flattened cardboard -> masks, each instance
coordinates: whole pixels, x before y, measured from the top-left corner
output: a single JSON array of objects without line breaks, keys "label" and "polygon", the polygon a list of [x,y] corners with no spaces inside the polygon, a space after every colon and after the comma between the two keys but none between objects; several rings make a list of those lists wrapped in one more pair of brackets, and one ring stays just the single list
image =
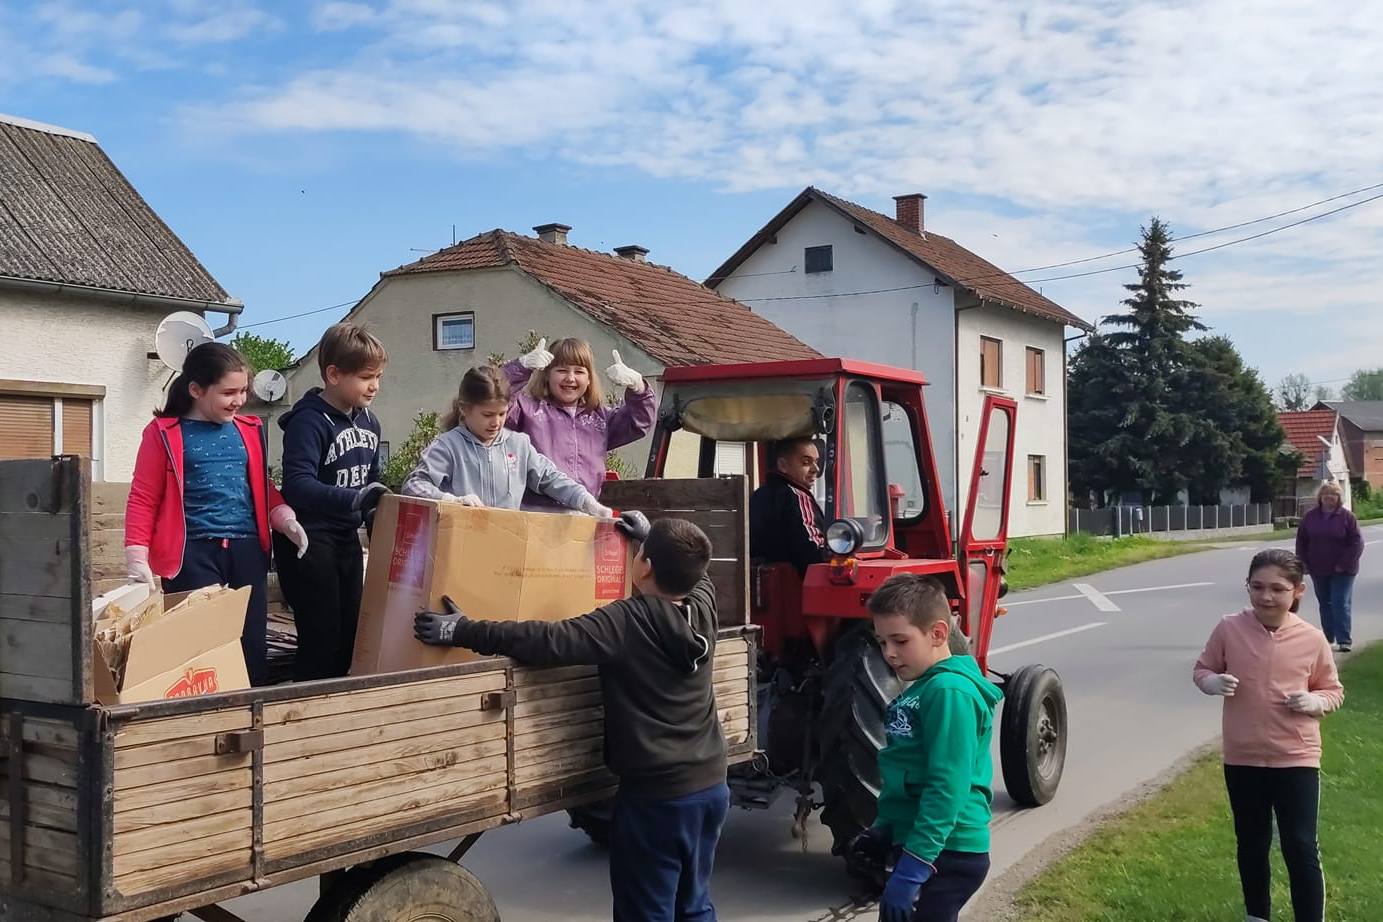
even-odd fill
[{"label": "flattened cardboard", "polygon": [[480,508],[391,495],[383,498],[376,513],[351,675],[363,675],[469,661],[478,657],[469,650],[432,647],[419,643],[413,635],[413,617],[418,610],[442,608],[441,596],[449,595],[468,616],[493,620],[558,620],[578,616],[630,594],[631,548],[610,522],[581,516]]},{"label": "flattened cardboard", "polygon": [[246,588],[227,590],[178,612],[171,611],[191,593],[168,595],[163,601],[169,613],[136,631],[131,638],[123,684],[117,690],[114,677],[97,647],[93,659],[97,700],[105,706],[243,689],[250,685],[240,641],[251,590]]}]

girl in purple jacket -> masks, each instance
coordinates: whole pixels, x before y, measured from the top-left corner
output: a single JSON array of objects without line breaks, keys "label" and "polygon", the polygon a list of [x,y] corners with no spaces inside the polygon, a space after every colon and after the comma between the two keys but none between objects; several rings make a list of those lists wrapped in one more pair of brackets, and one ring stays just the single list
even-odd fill
[{"label": "girl in purple jacket", "polygon": [[[624,364],[617,351],[613,352],[614,363],[605,371],[612,384],[626,388],[622,406],[606,405],[594,369],[592,347],[581,339],[567,338],[556,341],[550,352],[543,338],[534,350],[503,366],[513,390],[505,427],[527,434],[536,449],[553,461],[557,468],[598,497],[605,478],[607,452],[641,439],[651,428],[656,415],[657,397],[641,375]],[[525,509],[560,509],[547,497],[529,493],[522,504]]]}]

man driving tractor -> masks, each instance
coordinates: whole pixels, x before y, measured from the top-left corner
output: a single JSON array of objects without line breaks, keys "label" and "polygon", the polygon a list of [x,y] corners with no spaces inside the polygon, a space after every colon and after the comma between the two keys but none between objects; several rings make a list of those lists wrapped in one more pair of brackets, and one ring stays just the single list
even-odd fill
[{"label": "man driving tractor", "polygon": [[790,563],[802,575],[811,564],[824,562],[828,557],[824,536],[826,524],[824,513],[811,491],[821,471],[820,451],[814,438],[805,437],[776,442],[768,450],[774,473],[751,496],[749,510],[751,557],[770,563]]}]

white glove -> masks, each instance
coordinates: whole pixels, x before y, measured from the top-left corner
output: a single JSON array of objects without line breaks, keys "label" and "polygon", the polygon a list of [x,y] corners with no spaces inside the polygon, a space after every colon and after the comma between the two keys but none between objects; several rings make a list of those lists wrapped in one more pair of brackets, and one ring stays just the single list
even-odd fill
[{"label": "white glove", "polygon": [[1198,687],[1207,695],[1215,695],[1227,697],[1232,697],[1235,693],[1239,684],[1239,679],[1231,674],[1211,674],[1197,682]]},{"label": "white glove", "polygon": [[586,499],[579,505],[578,511],[593,517],[607,519],[611,519],[615,518],[613,510],[601,504],[592,496],[588,494]]},{"label": "white glove", "polygon": [[485,504],[476,494],[467,494],[455,497],[454,501],[464,506],[480,508],[484,508]]},{"label": "white glove", "polygon": [[125,560],[127,577],[132,582],[141,582],[147,585],[151,591],[159,591],[158,582],[149,565],[148,561],[149,549],[144,546],[126,546],[125,551]]},{"label": "white glove", "polygon": [[1314,717],[1322,717],[1327,711],[1327,702],[1323,695],[1307,691],[1290,692],[1286,697],[1285,702],[1292,711]]},{"label": "white glove", "polygon": [[309,544],[308,534],[294,517],[281,523],[278,531],[290,540],[297,548],[297,558],[302,559],[307,551]]},{"label": "white glove", "polygon": [[644,380],[641,374],[628,367],[623,362],[617,349],[612,351],[614,362],[605,372],[612,384],[637,391],[642,391],[644,387]]},{"label": "white glove", "polygon": [[533,350],[519,357],[519,362],[522,366],[531,370],[539,370],[545,368],[553,362],[555,357],[546,347],[547,342],[546,338],[541,338]]}]

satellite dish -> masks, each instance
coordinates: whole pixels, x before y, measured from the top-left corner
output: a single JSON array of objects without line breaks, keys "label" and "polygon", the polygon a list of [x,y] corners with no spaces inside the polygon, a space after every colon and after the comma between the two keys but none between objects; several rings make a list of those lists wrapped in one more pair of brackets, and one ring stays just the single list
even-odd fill
[{"label": "satellite dish", "polygon": [[158,326],[155,338],[155,351],[162,362],[174,372],[180,372],[187,355],[192,349],[202,344],[214,341],[212,330],[202,316],[193,312],[179,311],[166,316]]},{"label": "satellite dish", "polygon": [[267,403],[272,403],[283,397],[286,392],[288,383],[286,378],[281,372],[271,369],[267,369],[255,374],[252,385],[252,390],[256,397]]}]

